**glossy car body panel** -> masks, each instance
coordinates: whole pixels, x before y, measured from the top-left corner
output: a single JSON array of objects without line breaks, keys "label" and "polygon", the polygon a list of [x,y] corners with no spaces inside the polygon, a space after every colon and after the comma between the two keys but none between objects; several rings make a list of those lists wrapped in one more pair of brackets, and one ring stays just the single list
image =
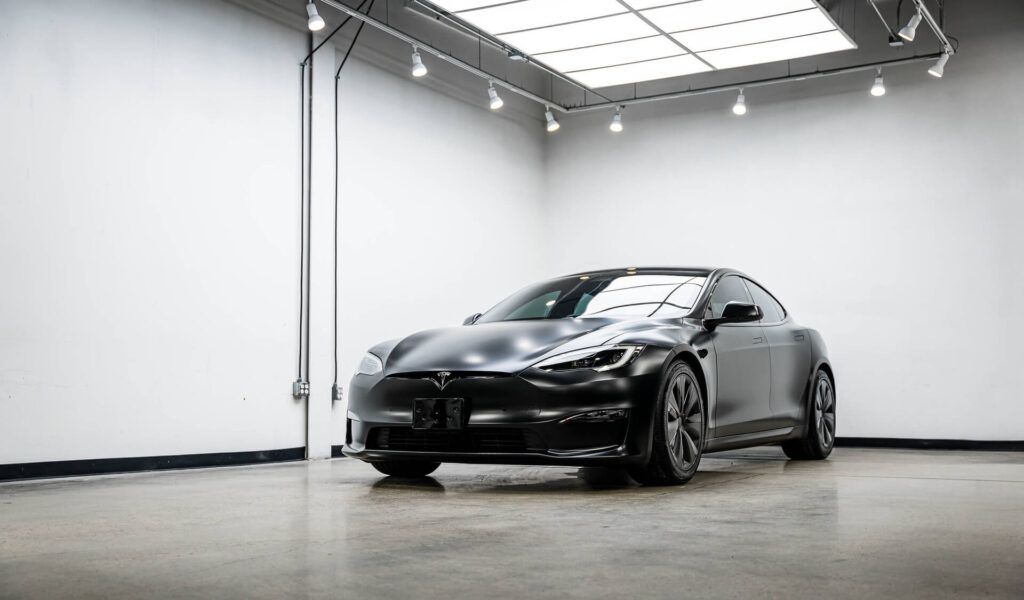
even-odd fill
[{"label": "glossy car body panel", "polygon": [[[670,318],[582,317],[486,322],[429,330],[377,345],[370,351],[384,362],[383,373],[353,376],[349,393],[349,428],[343,453],[364,460],[416,459],[452,462],[583,465],[594,464],[625,465],[646,463],[651,451],[655,399],[662,378],[674,361],[685,360],[699,377],[707,411],[706,451],[712,451],[791,439],[803,433],[810,380],[818,366],[830,366],[819,334],[796,324],[788,313],[780,322],[723,324],[710,330],[704,326],[718,282],[724,277],[751,278],[731,269],[651,268],[634,270],[617,269],[573,275],[582,279],[604,275],[659,274],[693,275],[707,278],[691,310],[682,316]],[[539,362],[570,351],[617,344],[643,345],[643,351],[627,367],[601,372],[589,369],[550,371],[535,367]],[[464,398],[467,415],[464,432],[410,432],[415,398]],[[583,420],[581,416],[594,411],[625,411],[625,417],[609,422]],[[450,373],[442,388],[436,383],[437,372]]]}]

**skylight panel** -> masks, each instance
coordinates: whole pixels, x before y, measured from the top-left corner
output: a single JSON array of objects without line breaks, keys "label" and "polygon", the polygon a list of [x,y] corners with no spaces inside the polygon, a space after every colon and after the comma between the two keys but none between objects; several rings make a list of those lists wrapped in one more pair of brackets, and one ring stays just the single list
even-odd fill
[{"label": "skylight panel", "polygon": [[466,10],[488,6],[496,4],[499,0],[434,0],[432,3],[438,7],[450,12],[454,12]]},{"label": "skylight panel", "polygon": [[830,31],[835,29],[830,19],[817,9],[809,10],[736,23],[698,29],[671,35],[693,52],[721,49]]},{"label": "skylight panel", "polygon": [[617,0],[523,0],[523,1],[497,5],[458,13],[457,16],[483,30],[497,34],[551,26],[628,12]]},{"label": "skylight panel", "polygon": [[433,4],[452,13],[455,17],[495,37],[505,44],[588,87],[604,87],[778,61],[856,48],[856,44],[838,26],[816,0],[429,0]]},{"label": "skylight panel", "polygon": [[644,11],[643,15],[663,30],[670,33],[766,17],[796,11],[817,8],[817,4],[812,0],[698,0]]},{"label": "skylight panel", "polygon": [[501,35],[501,39],[529,55],[569,49],[656,35],[657,31],[631,13],[595,19],[568,24]]},{"label": "skylight panel", "polygon": [[566,73],[571,77],[587,86],[597,88],[636,82],[653,80],[686,75],[711,70],[706,65],[692,55],[686,55],[678,56],[616,66]]},{"label": "skylight panel", "polygon": [[710,63],[717,69],[723,69],[771,62],[828,53],[853,48],[850,42],[838,29],[833,31],[788,39],[701,53],[701,57]]},{"label": "skylight panel", "polygon": [[661,35],[651,37],[551,53],[536,54],[534,58],[561,72],[566,72],[610,66],[672,56],[683,52],[678,45]]}]

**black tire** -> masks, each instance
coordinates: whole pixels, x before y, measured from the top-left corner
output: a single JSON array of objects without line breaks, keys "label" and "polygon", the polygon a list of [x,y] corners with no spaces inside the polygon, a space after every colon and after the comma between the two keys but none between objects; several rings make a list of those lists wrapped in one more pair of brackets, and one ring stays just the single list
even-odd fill
[{"label": "black tire", "polygon": [[415,478],[424,477],[435,471],[441,464],[437,462],[390,460],[388,461],[376,461],[371,463],[373,467],[383,474],[396,477]]},{"label": "black tire", "polygon": [[834,386],[831,378],[825,370],[819,369],[816,373],[808,394],[808,405],[803,437],[783,442],[781,447],[788,458],[795,460],[823,460],[829,456],[834,446],[836,421],[835,414],[836,402]]},{"label": "black tire", "polygon": [[688,365],[682,362],[671,365],[660,386],[655,408],[654,425],[651,455],[647,464],[642,467],[630,469],[630,475],[638,482],[644,485],[677,485],[687,483],[697,472],[704,447],[706,432],[706,405],[696,375]]}]

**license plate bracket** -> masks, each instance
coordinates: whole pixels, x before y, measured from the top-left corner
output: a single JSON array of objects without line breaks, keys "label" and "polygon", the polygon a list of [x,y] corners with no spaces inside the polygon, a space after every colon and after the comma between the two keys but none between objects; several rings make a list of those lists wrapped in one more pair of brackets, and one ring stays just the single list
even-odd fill
[{"label": "license plate bracket", "polygon": [[413,403],[413,429],[444,429],[455,430],[462,429],[466,420],[465,403],[464,398],[416,398]]}]

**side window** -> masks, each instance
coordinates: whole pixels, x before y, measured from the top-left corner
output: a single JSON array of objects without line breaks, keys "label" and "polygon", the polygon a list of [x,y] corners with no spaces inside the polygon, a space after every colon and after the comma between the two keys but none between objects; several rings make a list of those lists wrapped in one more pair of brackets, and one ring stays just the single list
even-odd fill
[{"label": "side window", "polygon": [[736,276],[726,276],[719,281],[710,301],[709,307],[711,311],[711,318],[720,318],[727,303],[734,301],[748,303],[752,302],[751,298],[746,288],[740,278]]},{"label": "side window", "polygon": [[753,302],[762,308],[764,316],[761,322],[766,323],[774,323],[781,322],[785,317],[785,311],[781,305],[766,291],[756,284],[748,280],[744,280],[753,299]]}]

